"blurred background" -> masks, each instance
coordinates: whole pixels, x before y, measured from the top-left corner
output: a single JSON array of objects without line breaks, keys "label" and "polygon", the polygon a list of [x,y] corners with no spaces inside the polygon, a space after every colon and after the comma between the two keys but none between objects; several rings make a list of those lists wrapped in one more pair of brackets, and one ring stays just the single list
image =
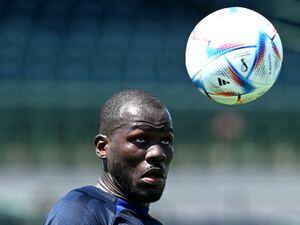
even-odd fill
[{"label": "blurred background", "polygon": [[[299,176],[300,148],[300,123],[298,102],[300,83],[299,69],[300,57],[300,0],[243,0],[102,0],[0,0],[0,225],[40,225],[54,202],[71,189],[88,184],[95,184],[101,165],[94,152],[93,139],[98,130],[98,114],[101,106],[108,97],[117,91],[126,88],[142,88],[155,94],[168,106],[173,116],[176,137],[175,144],[175,155],[166,190],[161,200],[151,206],[152,215],[158,218],[166,225],[221,225],[300,224],[300,180]],[[193,86],[186,71],[184,61],[186,42],[191,31],[203,17],[216,10],[230,6],[244,6],[261,13],[275,25],[281,37],[284,48],[284,62],[279,79],[271,90],[259,99],[246,105],[234,106],[219,105],[202,96]]]}]

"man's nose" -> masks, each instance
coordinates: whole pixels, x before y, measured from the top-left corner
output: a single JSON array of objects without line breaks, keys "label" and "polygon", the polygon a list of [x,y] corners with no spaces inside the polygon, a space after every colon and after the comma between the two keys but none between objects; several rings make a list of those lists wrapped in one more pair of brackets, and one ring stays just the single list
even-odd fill
[{"label": "man's nose", "polygon": [[165,161],[167,157],[166,153],[165,153],[163,148],[160,145],[156,144],[156,145],[149,146],[151,147],[147,150],[146,159],[146,161],[149,163],[155,163]]}]

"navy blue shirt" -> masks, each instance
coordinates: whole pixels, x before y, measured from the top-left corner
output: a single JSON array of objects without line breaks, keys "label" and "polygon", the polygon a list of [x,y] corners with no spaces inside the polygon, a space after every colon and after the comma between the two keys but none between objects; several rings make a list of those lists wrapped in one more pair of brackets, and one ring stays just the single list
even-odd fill
[{"label": "navy blue shirt", "polygon": [[147,207],[141,207],[130,203],[107,193],[94,186],[87,186],[71,191],[56,203],[42,225],[118,225],[162,225],[160,222],[153,218],[148,214],[149,208]]}]

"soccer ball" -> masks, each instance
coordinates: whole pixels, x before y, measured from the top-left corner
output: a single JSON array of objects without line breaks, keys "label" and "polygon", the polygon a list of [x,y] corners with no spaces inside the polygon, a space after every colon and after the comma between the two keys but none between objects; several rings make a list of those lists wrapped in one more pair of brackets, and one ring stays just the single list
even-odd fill
[{"label": "soccer ball", "polygon": [[217,102],[230,105],[247,103],[256,99],[261,96],[270,89],[275,82],[279,74],[281,68],[283,56],[283,51],[281,41],[279,35],[274,27],[266,18],[254,11],[240,7],[232,7],[219,10],[212,13],[207,16],[199,22],[191,33],[188,40],[186,48],[186,65],[188,73],[192,81],[200,92]]}]

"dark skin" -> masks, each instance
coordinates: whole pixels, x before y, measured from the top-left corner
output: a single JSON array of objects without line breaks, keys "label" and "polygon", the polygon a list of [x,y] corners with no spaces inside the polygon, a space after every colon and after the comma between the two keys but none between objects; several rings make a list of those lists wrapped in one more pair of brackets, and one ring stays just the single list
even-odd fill
[{"label": "dark skin", "polygon": [[160,197],[165,186],[169,165],[172,159],[173,153],[173,138],[174,140],[172,121],[167,109],[163,108],[144,108],[132,105],[125,105],[120,112],[120,118],[111,129],[111,134],[106,135],[100,134],[95,137],[96,153],[99,158],[103,160],[104,170],[97,184],[98,187],[114,195],[136,204],[143,206],[147,206],[152,202],[157,201]]}]

